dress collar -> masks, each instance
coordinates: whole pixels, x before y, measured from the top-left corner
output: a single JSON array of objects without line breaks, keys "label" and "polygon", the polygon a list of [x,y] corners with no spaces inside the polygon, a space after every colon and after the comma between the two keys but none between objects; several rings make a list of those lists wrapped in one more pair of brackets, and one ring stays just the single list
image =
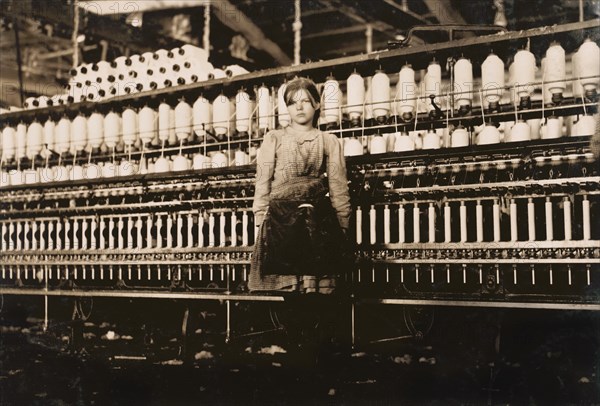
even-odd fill
[{"label": "dress collar", "polygon": [[296,130],[288,126],[284,130],[287,135],[293,136],[297,143],[301,144],[308,141],[312,141],[316,139],[320,133],[319,129],[314,129],[307,131],[302,131]]}]

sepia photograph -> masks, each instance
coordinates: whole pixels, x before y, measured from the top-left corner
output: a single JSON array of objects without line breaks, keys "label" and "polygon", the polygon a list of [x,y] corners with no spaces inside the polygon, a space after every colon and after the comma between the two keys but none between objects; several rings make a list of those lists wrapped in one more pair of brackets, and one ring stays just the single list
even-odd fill
[{"label": "sepia photograph", "polygon": [[0,406],[208,405],[491,406],[600,406],[600,0],[0,0]]}]

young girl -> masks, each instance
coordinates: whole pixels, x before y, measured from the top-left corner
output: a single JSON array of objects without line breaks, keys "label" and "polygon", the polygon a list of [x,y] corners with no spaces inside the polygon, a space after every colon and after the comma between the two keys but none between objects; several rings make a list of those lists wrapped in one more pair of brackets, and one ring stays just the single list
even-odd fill
[{"label": "young girl", "polygon": [[253,206],[256,224],[260,226],[252,258],[248,284],[249,290],[282,290],[307,292],[331,293],[335,287],[336,277],[342,270],[340,256],[344,248],[345,233],[348,228],[351,210],[343,151],[338,139],[332,134],[321,132],[316,126],[320,107],[318,90],[311,80],[304,78],[296,78],[288,83],[284,95],[291,121],[286,128],[271,131],[265,135],[257,161],[257,173]]}]

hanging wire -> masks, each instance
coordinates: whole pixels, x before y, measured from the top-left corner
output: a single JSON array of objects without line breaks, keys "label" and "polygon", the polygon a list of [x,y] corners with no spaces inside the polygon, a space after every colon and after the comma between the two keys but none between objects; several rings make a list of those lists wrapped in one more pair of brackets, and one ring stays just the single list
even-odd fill
[{"label": "hanging wire", "polygon": [[203,47],[207,53],[207,57],[211,56],[210,55],[210,2],[211,1],[207,0],[205,4],[204,13],[204,19],[203,42]]},{"label": "hanging wire", "polygon": [[300,63],[301,34],[302,23],[301,20],[301,7],[300,0],[295,0],[295,19],[293,24],[294,38],[294,65],[299,65]]},{"label": "hanging wire", "polygon": [[545,121],[545,83],[544,85],[546,72],[547,67],[545,62],[544,64],[544,68],[542,72],[541,88],[542,94],[541,112],[542,116],[542,125]]},{"label": "hanging wire", "polygon": [[79,48],[78,44],[79,18],[79,0],[73,0],[73,9],[74,13],[73,20],[74,18],[73,25],[72,41],[73,45],[73,68],[77,68],[79,64]]},{"label": "hanging wire", "polygon": [[367,24],[365,33],[366,39],[366,52],[368,53],[372,53],[373,51],[373,28],[371,24]]}]

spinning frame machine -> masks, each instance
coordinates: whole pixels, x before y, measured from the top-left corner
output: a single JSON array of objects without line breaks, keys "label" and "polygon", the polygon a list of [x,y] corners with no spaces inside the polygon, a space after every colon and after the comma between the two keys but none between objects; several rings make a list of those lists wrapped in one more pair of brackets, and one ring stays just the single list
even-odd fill
[{"label": "spinning frame machine", "polygon": [[[467,131],[466,143],[454,142],[463,131],[483,124],[542,119],[552,118],[598,113],[594,91],[579,95],[542,95],[545,100],[536,99],[532,91],[519,100],[516,86],[506,85],[503,93],[514,92],[512,102],[499,97],[493,105],[483,104],[485,95],[475,86],[467,103],[454,93],[418,96],[427,109],[386,111],[378,118],[376,108],[398,100],[365,100],[353,114],[341,115],[342,106],[326,128],[344,140],[345,155],[361,155],[364,147],[372,153],[346,158],[353,206],[352,233],[356,241],[357,267],[344,275],[352,290],[352,316],[360,303],[586,310],[600,310],[599,173],[598,162],[590,151],[589,133],[510,142],[477,142]],[[226,339],[231,337],[231,303],[237,301],[283,302],[284,295],[249,293],[245,287],[255,230],[251,209],[255,167],[226,154],[224,164],[236,161],[237,166],[214,165],[205,169],[143,174],[125,171],[125,176],[8,185],[0,187],[0,293],[6,297],[44,296],[47,316],[49,296],[70,297],[76,301],[90,297],[110,297],[224,301],[227,308]],[[586,36],[598,42],[598,21],[511,32],[270,70],[110,99],[99,103],[82,103],[2,114],[2,123],[15,128],[50,118],[85,116],[123,111],[168,103],[172,107],[182,98],[233,96],[241,89],[272,85],[271,103],[276,105],[276,86],[299,73],[324,84],[324,92],[340,92],[339,79],[355,74],[373,75],[378,67],[392,76],[407,62],[424,70],[431,59],[450,61],[451,80],[456,79],[461,54],[480,62],[481,54],[493,49],[506,61],[509,48],[575,35],[581,44]],[[247,152],[259,146],[264,127],[236,137],[227,125],[226,138],[210,143],[189,139],[167,148],[131,148],[118,156],[157,162],[166,155],[232,151],[232,146]],[[423,131],[423,149],[400,148],[408,131]],[[114,161],[114,152],[89,154],[88,164]],[[17,128],[15,142],[25,149],[26,128]],[[445,148],[431,147],[426,137],[435,133]],[[20,163],[2,158],[7,169],[20,170]],[[375,117],[367,119],[364,108],[371,102]],[[333,108],[324,101],[322,115],[326,118]],[[358,143],[360,152],[352,153],[350,142]],[[391,146],[376,152],[380,140]],[[533,89],[545,86],[539,83],[527,84]],[[452,135],[438,131],[453,127]],[[43,159],[37,154],[31,164]],[[598,71],[592,81],[598,83]]]}]

